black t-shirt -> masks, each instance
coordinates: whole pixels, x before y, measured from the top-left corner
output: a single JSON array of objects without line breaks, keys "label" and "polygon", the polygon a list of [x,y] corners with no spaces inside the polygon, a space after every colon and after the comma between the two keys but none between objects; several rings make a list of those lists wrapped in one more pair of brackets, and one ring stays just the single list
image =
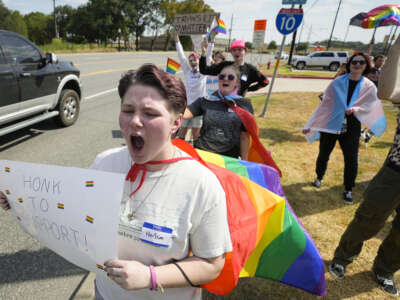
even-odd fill
[{"label": "black t-shirt", "polygon": [[[238,92],[239,95],[244,96],[247,91],[255,91],[263,87],[267,86],[269,82],[267,78],[254,66],[250,64],[245,63],[239,67],[241,79],[241,84],[240,88]],[[207,66],[205,57],[201,55],[199,65],[200,73],[206,75],[217,75],[227,66],[234,64],[234,61],[225,61],[218,64],[210,65],[212,66]]]},{"label": "black t-shirt", "polygon": [[[230,109],[227,104],[221,101],[216,101],[208,100],[205,98],[200,98],[187,107],[194,116],[203,116],[203,123],[200,132],[200,136],[195,142],[195,147],[201,149],[224,155],[232,156],[236,158],[240,156],[240,135],[241,131],[246,131],[240,119],[233,110]],[[250,101],[236,99],[235,101],[237,105],[253,114],[253,112]]]},{"label": "black t-shirt", "polygon": [[[350,115],[346,115],[347,123],[347,129],[348,131],[353,130],[360,131],[361,127],[361,125],[358,119],[352,114]],[[359,81],[349,79],[349,86],[347,98],[347,105],[349,105],[355,89]]]}]

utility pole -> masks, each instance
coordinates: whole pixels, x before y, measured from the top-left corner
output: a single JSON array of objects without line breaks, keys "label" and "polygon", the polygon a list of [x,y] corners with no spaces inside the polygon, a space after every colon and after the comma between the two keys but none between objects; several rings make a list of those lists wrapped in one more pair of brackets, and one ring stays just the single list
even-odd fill
[{"label": "utility pole", "polygon": [[59,34],[57,28],[56,17],[55,4],[55,0],[53,0],[53,10],[54,22],[55,34],[55,38],[59,39]]},{"label": "utility pole", "polygon": [[229,31],[229,35],[228,48],[228,50],[231,43],[231,36],[233,24],[233,13],[231,16],[230,28]]},{"label": "utility pole", "polygon": [[338,12],[339,12],[342,1],[343,0],[340,0],[339,3],[337,11],[335,17],[334,22],[332,28],[332,29],[329,40],[328,39],[327,49],[325,50],[329,50],[331,43],[332,38],[335,26],[338,14]]},{"label": "utility pole", "polygon": [[[297,33],[297,29],[296,29],[293,34],[292,36],[292,40],[290,50],[288,61],[288,65],[291,65],[291,62],[293,54],[296,38]],[[302,5],[301,6],[300,4],[299,9],[302,9]]]}]

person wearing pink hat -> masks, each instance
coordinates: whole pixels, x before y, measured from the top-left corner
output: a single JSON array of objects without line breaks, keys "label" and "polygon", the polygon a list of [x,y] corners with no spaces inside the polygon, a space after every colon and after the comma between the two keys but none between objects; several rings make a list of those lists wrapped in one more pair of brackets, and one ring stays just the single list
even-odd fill
[{"label": "person wearing pink hat", "polygon": [[[179,35],[175,32],[174,37],[175,39],[177,52],[181,68],[184,74],[187,97],[187,104],[189,105],[199,98],[203,97],[207,95],[206,83],[207,77],[199,72],[199,61],[200,55],[196,52],[191,52],[187,58],[186,58],[181,44],[179,39]],[[179,137],[184,140],[188,129],[191,129],[194,142],[198,138],[200,133],[200,129],[202,125],[202,116],[197,117],[189,120],[184,120],[184,121],[179,132]]]},{"label": "person wearing pink hat", "polygon": [[233,64],[239,68],[241,74],[240,79],[241,83],[237,93],[241,96],[245,96],[247,91],[255,91],[263,87],[267,86],[269,82],[267,78],[254,66],[245,62],[245,56],[247,52],[247,48],[243,40],[234,40],[229,48],[234,61],[224,61],[218,64],[207,66],[206,59],[204,51],[202,51],[202,55],[199,62],[200,72],[205,75],[217,75],[227,66]]}]

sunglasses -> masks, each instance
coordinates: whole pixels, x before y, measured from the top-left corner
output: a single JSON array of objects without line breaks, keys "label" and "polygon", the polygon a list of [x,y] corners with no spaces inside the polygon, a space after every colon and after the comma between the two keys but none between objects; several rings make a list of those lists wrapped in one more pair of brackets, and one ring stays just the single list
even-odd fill
[{"label": "sunglasses", "polygon": [[360,64],[361,66],[366,64],[366,61],[364,60],[352,60],[351,63],[353,65]]},{"label": "sunglasses", "polygon": [[224,80],[226,76],[229,81],[233,81],[235,78],[235,76],[231,74],[228,75],[224,74],[219,74],[218,76],[219,80]]}]

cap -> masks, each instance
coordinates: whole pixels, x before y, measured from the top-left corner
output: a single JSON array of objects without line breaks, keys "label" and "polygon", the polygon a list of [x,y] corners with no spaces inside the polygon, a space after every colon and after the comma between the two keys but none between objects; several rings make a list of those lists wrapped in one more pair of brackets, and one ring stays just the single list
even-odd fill
[{"label": "cap", "polygon": [[233,41],[229,49],[230,50],[232,50],[234,48],[240,48],[247,49],[245,45],[245,44],[244,40],[236,40],[234,41]]}]

